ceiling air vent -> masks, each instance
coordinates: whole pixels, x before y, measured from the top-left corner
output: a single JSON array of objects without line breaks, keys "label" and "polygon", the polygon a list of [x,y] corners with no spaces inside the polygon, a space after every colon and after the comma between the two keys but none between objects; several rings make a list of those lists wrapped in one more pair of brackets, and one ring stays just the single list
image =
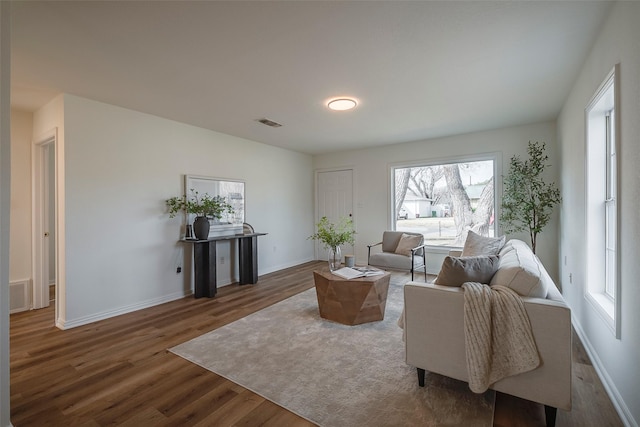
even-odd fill
[{"label": "ceiling air vent", "polygon": [[261,118],[263,119],[258,119],[257,121],[265,125],[276,128],[279,127],[283,126],[282,125],[276,122],[266,118]]}]

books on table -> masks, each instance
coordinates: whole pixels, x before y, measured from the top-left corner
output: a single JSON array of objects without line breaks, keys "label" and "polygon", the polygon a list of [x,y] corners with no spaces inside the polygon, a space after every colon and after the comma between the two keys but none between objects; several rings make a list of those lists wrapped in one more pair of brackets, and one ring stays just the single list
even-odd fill
[{"label": "books on table", "polygon": [[371,276],[382,275],[386,272],[385,271],[377,268],[366,266],[358,266],[352,268],[363,273],[365,277]]},{"label": "books on table", "polygon": [[350,279],[380,275],[384,274],[384,271],[370,267],[343,267],[337,270],[332,271],[332,273],[346,279]]}]

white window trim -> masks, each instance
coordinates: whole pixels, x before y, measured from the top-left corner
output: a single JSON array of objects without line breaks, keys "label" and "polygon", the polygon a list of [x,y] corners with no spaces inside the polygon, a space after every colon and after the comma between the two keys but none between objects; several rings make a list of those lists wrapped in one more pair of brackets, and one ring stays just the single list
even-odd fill
[{"label": "white window trim", "polygon": [[[619,203],[616,207],[616,235],[615,250],[616,255],[615,268],[615,283],[614,287],[615,299],[606,293],[604,279],[604,257],[606,252],[603,246],[602,257],[602,276],[598,273],[594,275],[591,270],[594,264],[592,260],[598,256],[593,242],[589,241],[589,233],[593,233],[594,227],[590,227],[590,220],[593,215],[593,209],[590,203],[590,178],[591,174],[589,169],[590,163],[590,128],[594,123],[589,120],[593,113],[598,115],[595,117],[604,117],[605,112],[596,112],[596,108],[603,97],[612,87],[613,91],[613,107],[615,111],[614,118],[612,125],[615,138],[614,142],[616,153],[620,153],[620,118],[619,85],[619,64],[616,64],[603,81],[585,109],[585,151],[586,155],[585,164],[585,235],[587,239],[585,247],[585,275],[586,281],[584,289],[584,296],[598,315],[617,338],[621,338],[621,326],[620,315],[621,311],[620,250],[620,216]],[[616,166],[616,182],[614,199],[619,201],[620,185],[619,157]]]},{"label": "white window trim", "polygon": [[[462,163],[493,160],[494,164],[494,224],[496,237],[501,229],[499,222],[499,212],[498,195],[502,193],[502,152],[489,152],[483,153],[453,156],[408,161],[389,164],[388,199],[388,222],[390,230],[395,230],[395,170],[401,168],[437,166],[439,165],[455,163]],[[427,245],[426,247],[429,251],[438,252],[447,252],[450,250],[458,250],[462,248],[461,246],[441,246]]]},{"label": "white window trim", "polygon": [[[606,128],[606,183],[606,197],[604,206],[605,212],[605,272],[606,276],[605,285],[605,295],[611,299],[611,301],[615,301],[616,291],[617,277],[613,277],[613,284],[609,279],[609,269],[613,269],[614,275],[617,273],[618,269],[616,262],[619,256],[619,251],[617,245],[619,238],[617,231],[619,227],[618,220],[617,185],[618,181],[617,174],[618,165],[617,154],[617,148],[615,143],[617,139],[615,124],[616,115],[615,102],[610,111],[605,114]],[[610,247],[608,237],[609,235],[613,235],[615,239],[613,247]],[[609,254],[613,253],[613,266],[609,261]],[[609,215],[611,210],[613,210],[613,215]],[[614,231],[609,231],[611,227]]]}]

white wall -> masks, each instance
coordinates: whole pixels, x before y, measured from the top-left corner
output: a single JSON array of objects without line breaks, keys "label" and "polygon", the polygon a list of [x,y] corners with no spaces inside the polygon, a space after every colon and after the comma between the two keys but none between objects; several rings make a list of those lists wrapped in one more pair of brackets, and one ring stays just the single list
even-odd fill
[{"label": "white wall", "polygon": [[[592,357],[594,363],[627,424],[636,426],[640,420],[640,370],[638,366],[640,355],[640,290],[639,284],[640,266],[637,259],[640,252],[640,217],[638,213],[640,196],[640,119],[640,2],[617,2],[614,7],[576,81],[559,117],[558,124],[558,138],[562,169],[561,180],[564,203],[561,213],[561,256],[567,256],[567,265],[561,265],[561,277],[565,297],[571,307],[575,326]],[[585,108],[603,80],[616,63],[620,63],[621,95],[620,117],[621,125],[619,160],[620,207],[621,213],[620,229],[621,247],[621,338],[617,340],[584,297],[585,285],[586,259],[583,236],[587,233],[584,214],[585,198]],[[569,274],[573,275],[573,283],[569,283]]]},{"label": "white wall", "polygon": [[[313,177],[310,156],[257,143],[122,108],[69,95],[61,95],[34,116],[34,135],[58,125],[59,153],[63,151],[64,163],[63,179],[64,239],[66,313],[62,327],[71,327],[181,297],[190,289],[189,271],[177,275],[175,267],[184,265],[185,246],[177,241],[180,237],[181,218],[169,219],[163,202],[169,197],[182,194],[183,174],[190,174],[246,180],[246,219],[257,231],[270,233],[259,238],[259,275],[313,259],[313,245],[305,237],[312,233]],[[236,273],[228,267],[233,249],[228,242],[219,245],[218,257],[226,256],[226,267],[219,265],[218,279],[220,284],[231,283]]]},{"label": "white wall", "polygon": [[[558,182],[558,173],[556,155],[556,129],[553,121],[529,125],[409,143],[390,145],[383,147],[319,155],[314,157],[314,168],[318,170],[349,167],[354,169],[355,204],[354,222],[356,226],[356,262],[366,263],[367,255],[366,245],[380,241],[383,231],[391,228],[392,220],[390,213],[390,166],[397,163],[450,158],[454,156],[470,155],[482,153],[500,153],[502,158],[502,169],[507,172],[510,159],[513,155],[527,156],[527,145],[529,141],[546,142],[551,165],[547,179]],[[552,277],[557,277],[557,208],[552,221],[539,236],[538,254]],[[529,243],[528,235],[520,234],[509,237],[517,237]]]},{"label": "white wall", "polygon": [[9,267],[10,211],[11,172],[10,157],[11,146],[10,133],[10,2],[0,2],[0,426],[10,426],[10,376],[9,353]]},{"label": "white wall", "polygon": [[32,113],[12,110],[11,115],[11,192],[10,265],[9,281],[31,280],[31,267],[32,252],[31,215],[31,153],[33,117]]}]

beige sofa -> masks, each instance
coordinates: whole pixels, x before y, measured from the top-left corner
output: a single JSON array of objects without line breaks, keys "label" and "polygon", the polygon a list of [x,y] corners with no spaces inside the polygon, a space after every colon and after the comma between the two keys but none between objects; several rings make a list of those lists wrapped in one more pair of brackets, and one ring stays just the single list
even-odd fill
[{"label": "beige sofa", "polygon": [[[510,240],[499,252],[498,269],[491,280],[491,284],[506,284],[522,296],[533,334],[541,361],[540,366],[534,370],[500,380],[491,385],[491,389],[543,404],[547,419],[547,425],[554,425],[557,408],[571,410],[571,325],[570,310],[563,298],[541,263],[525,243],[518,240]],[[405,316],[404,321],[407,364],[417,368],[419,384],[423,387],[425,370],[468,382],[468,375],[465,352],[464,319],[464,292],[461,287],[436,285],[428,283],[408,282],[404,288]]]}]

